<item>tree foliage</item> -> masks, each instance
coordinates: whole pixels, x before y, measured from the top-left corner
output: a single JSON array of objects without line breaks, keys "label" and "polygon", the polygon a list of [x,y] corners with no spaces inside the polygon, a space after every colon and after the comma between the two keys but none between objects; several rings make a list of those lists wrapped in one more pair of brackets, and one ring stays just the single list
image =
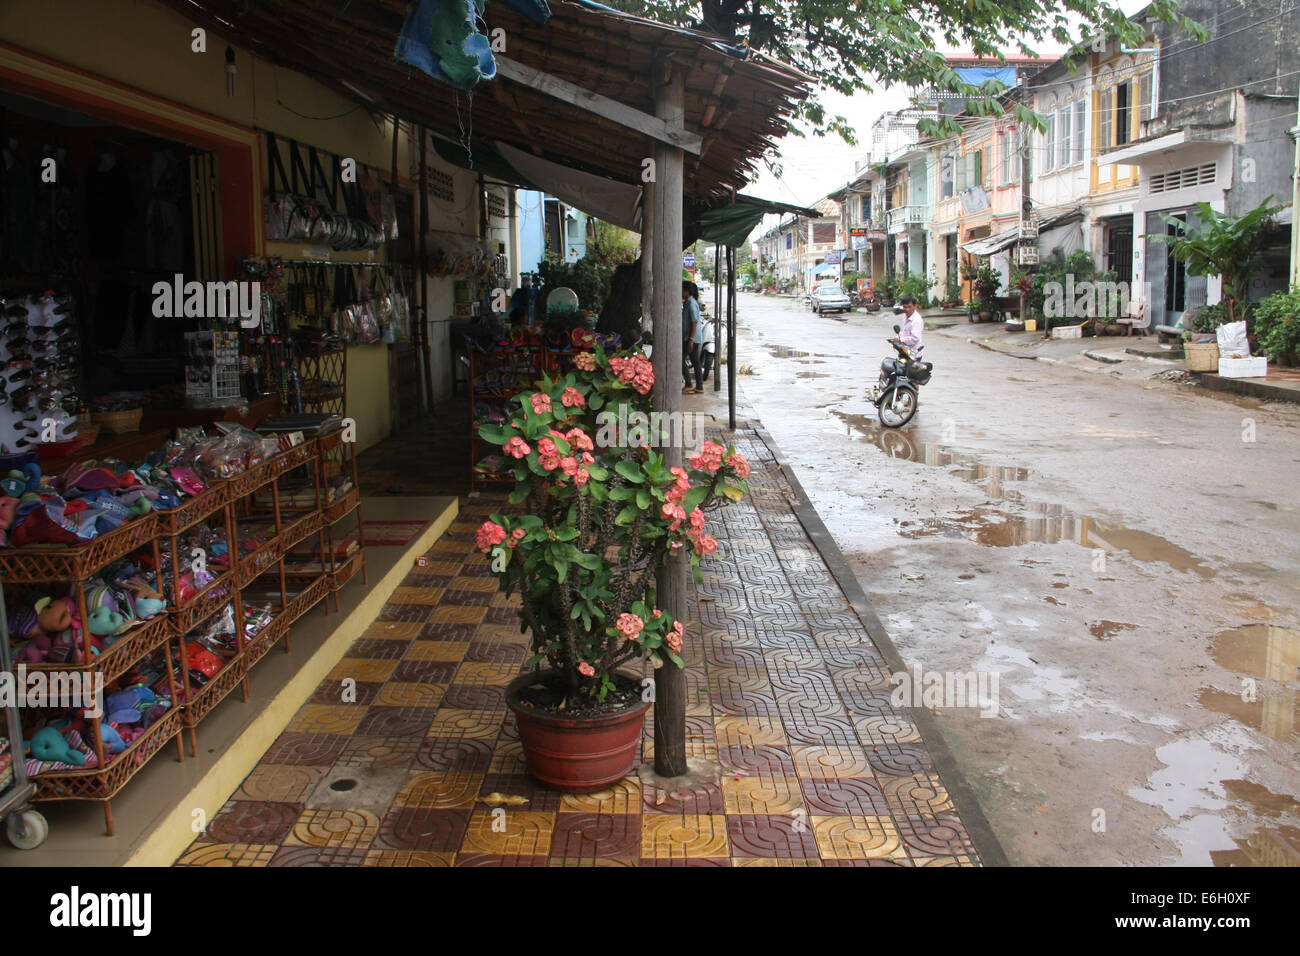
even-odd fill
[{"label": "tree foliage", "polygon": [[[964,96],[970,113],[1001,116],[1005,110],[995,97],[1006,87],[992,80],[978,85],[965,81],[948,63],[940,47],[996,58],[1011,54],[1038,55],[1043,44],[1051,43],[1086,52],[1095,37],[1110,36],[1129,46],[1143,46],[1144,29],[1109,0],[897,0],[608,0],[611,7],[665,22],[700,29],[773,56],[806,72],[822,87],[848,95],[902,84],[920,91],[937,90]],[[830,114],[815,95],[803,103],[798,116],[819,135],[834,132],[853,145],[857,138],[845,117]],[[1153,0],[1144,12],[1150,17],[1177,25],[1199,40],[1207,38],[1203,28],[1177,13],[1176,0]],[[952,118],[919,123],[922,134],[943,137],[960,132]],[[1024,108],[1016,110],[1018,119],[1039,126],[1042,119]]]}]

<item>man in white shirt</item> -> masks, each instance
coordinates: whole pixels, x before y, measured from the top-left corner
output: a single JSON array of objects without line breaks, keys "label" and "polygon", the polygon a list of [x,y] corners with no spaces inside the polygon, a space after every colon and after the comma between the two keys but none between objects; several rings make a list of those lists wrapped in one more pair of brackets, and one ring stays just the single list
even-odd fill
[{"label": "man in white shirt", "polygon": [[920,360],[923,352],[923,345],[922,338],[924,327],[924,321],[916,305],[915,299],[910,296],[904,296],[898,301],[904,312],[904,317],[900,325],[897,341],[911,350],[915,359]]}]

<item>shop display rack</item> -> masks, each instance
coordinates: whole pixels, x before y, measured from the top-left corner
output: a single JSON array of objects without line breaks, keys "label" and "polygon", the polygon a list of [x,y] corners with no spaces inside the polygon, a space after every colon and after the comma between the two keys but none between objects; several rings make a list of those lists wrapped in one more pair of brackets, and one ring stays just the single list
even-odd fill
[{"label": "shop display rack", "polygon": [[[248,673],[270,648],[282,641],[288,652],[290,624],[332,594],[338,609],[337,589],[366,565],[354,447],[337,431],[321,438],[311,437],[232,478],[213,482],[209,489],[172,510],[141,517],[80,547],[42,546],[0,549],[0,575],[5,585],[63,584],[74,597],[83,621],[88,620],[86,604],[87,579],[113,561],[146,549],[156,568],[164,552],[171,556],[171,593],[164,613],[136,625],[96,658],[91,652],[89,631],[83,631],[85,663],[28,664],[31,670],[98,671],[108,684],[151,655],[162,654],[172,704],[165,714],[117,755],[105,754],[98,717],[92,721],[96,767],[37,774],[30,782],[33,800],[86,800],[102,802],[108,836],[114,833],[111,800],[149,759],[175,737],[178,761],[185,758],[182,736],[188,730],[191,755],[197,755],[197,725],[238,687],[248,700]],[[201,688],[190,687],[187,636],[230,606],[237,636],[234,652]],[[183,536],[203,524],[224,529],[229,559],[219,574],[184,603],[177,603],[181,570],[190,567]],[[345,560],[335,560],[337,523],[356,512],[358,547]],[[320,561],[313,571],[285,569],[290,550],[314,536]],[[272,604],[274,613],[266,625],[250,636],[245,625],[245,610],[250,602]],[[260,546],[246,552],[239,545],[255,529],[262,531]],[[340,491],[330,500],[329,481],[346,474],[352,482],[334,482]],[[21,741],[12,747],[14,764],[23,763]],[[0,791],[0,818],[5,814],[5,793]],[[5,661],[8,665],[8,632],[4,633]]]}]

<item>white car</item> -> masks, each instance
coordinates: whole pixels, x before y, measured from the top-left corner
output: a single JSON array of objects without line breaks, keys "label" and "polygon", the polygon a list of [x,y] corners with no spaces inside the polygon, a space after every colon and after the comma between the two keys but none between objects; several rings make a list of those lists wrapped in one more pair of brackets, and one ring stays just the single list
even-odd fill
[{"label": "white car", "polygon": [[847,294],[837,285],[824,284],[813,290],[810,297],[811,310],[818,314],[831,311],[838,312],[852,312],[852,304]]}]

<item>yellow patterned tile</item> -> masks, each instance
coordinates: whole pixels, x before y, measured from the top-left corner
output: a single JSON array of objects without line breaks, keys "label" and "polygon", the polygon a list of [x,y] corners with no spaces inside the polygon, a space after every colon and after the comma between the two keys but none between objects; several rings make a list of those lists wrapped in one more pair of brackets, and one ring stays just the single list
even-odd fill
[{"label": "yellow patterned tile", "polygon": [[405,660],[417,660],[455,662],[462,660],[469,647],[469,642],[434,641],[421,640],[412,642],[404,656]]},{"label": "yellow patterned tile", "polygon": [[804,807],[798,778],[750,776],[739,777],[725,776],[721,780],[726,810],[730,814],[783,815]]},{"label": "yellow patterned tile", "polygon": [[445,588],[439,587],[397,587],[389,599],[389,603],[405,605],[438,605]]},{"label": "yellow patterned tile", "polygon": [[505,714],[504,708],[495,710],[472,710],[448,708],[441,708],[434,717],[426,737],[468,737],[476,739],[496,740],[500,733]]},{"label": "yellow patterned tile", "polygon": [[[699,735],[692,735],[688,733],[685,743],[687,757],[718,763],[718,751],[716,742],[706,739]],[[646,762],[653,762],[655,752],[652,723],[648,721],[644,731],[643,758]],[[691,714],[689,710],[687,716],[702,716],[697,714]]]},{"label": "yellow patterned tile", "polygon": [[462,605],[441,605],[435,608],[429,619],[429,623],[467,623],[476,624],[481,622],[486,612],[486,607]]},{"label": "yellow patterned tile", "polygon": [[493,753],[488,772],[506,774],[527,774],[527,767],[523,753],[522,743],[518,740],[505,739],[499,741]]},{"label": "yellow patterned tile", "polygon": [[486,593],[498,592],[499,588],[498,579],[494,576],[470,575],[462,575],[454,578],[447,586],[448,590],[472,591]]},{"label": "yellow patterned tile", "polygon": [[368,639],[387,639],[415,641],[423,625],[419,622],[375,621],[362,633],[362,637]]},{"label": "yellow patterned tile", "polygon": [[457,540],[451,540],[444,538],[440,538],[433,546],[431,551],[444,554],[449,553],[456,553],[468,556],[475,553],[473,544],[469,542]]},{"label": "yellow patterned tile", "polygon": [[367,709],[354,704],[332,705],[307,704],[300,709],[286,729],[288,732],[315,733],[351,734],[365,715]]},{"label": "yellow patterned tile", "polygon": [[874,775],[864,753],[857,747],[833,747],[794,745],[790,747],[797,774],[801,777],[832,778],[861,777],[870,777]]},{"label": "yellow patterned tile", "polygon": [[380,682],[387,681],[397,667],[399,661],[364,658],[345,658],[339,661],[330,672],[327,679],[334,680],[342,680],[350,678],[358,682]]},{"label": "yellow patterned tile", "polygon": [[453,867],[455,858],[455,852],[392,850],[373,850],[368,852],[363,865],[381,867]]},{"label": "yellow patterned tile", "polygon": [[770,693],[771,685],[766,675],[758,675],[736,668],[710,667],[708,673],[708,686],[723,691],[730,691],[734,693],[741,691],[751,691],[757,693]]},{"label": "yellow patterned tile", "polygon": [[373,813],[359,809],[339,810],[320,808],[310,808],[305,810],[294,824],[292,832],[284,841],[285,845],[311,846],[350,849],[368,846],[378,832],[380,821]]},{"label": "yellow patterned tile", "polygon": [[783,727],[779,719],[745,716],[719,715],[714,717],[714,723],[716,739],[720,745],[753,748],[757,746],[785,746],[787,742]]},{"label": "yellow patterned tile", "polygon": [[520,644],[528,644],[530,638],[528,632],[521,632],[517,624],[483,624],[477,629],[476,636],[481,640],[501,643]]},{"label": "yellow patterned tile", "polygon": [[590,868],[603,867],[635,868],[639,866],[639,860],[633,859],[595,857],[579,858],[571,858],[553,857],[548,860],[548,866],[557,867],[586,867]]},{"label": "yellow patterned tile", "polygon": [[245,778],[234,798],[271,802],[298,803],[316,785],[326,768],[320,767],[266,764],[260,764]]},{"label": "yellow patterned tile", "polygon": [[892,818],[881,816],[812,816],[811,820],[817,845],[823,859],[891,859],[906,856]]},{"label": "yellow patterned tile", "polygon": [[472,661],[462,663],[455,674],[455,683],[467,685],[490,685],[505,686],[519,676],[520,668],[518,662],[483,662]]},{"label": "yellow patterned tile", "polygon": [[912,857],[913,865],[917,867],[973,867],[977,865],[976,861],[970,856],[966,855],[959,856],[929,857]]},{"label": "yellow patterned tile", "polygon": [[932,813],[953,812],[955,808],[946,789],[937,775],[918,774],[911,777],[893,778],[887,777],[883,779],[882,791],[888,806],[904,814],[923,812]]},{"label": "yellow patterned tile", "polygon": [[642,859],[725,858],[731,856],[726,829],[726,819],[724,815],[691,815],[647,814],[642,817]]},{"label": "yellow patterned tile", "polygon": [[480,853],[502,855],[544,856],[549,854],[556,814],[552,812],[521,810],[506,808],[481,809],[472,814],[461,848],[461,853]]},{"label": "yellow patterned tile", "polygon": [[559,812],[580,812],[602,814],[632,814],[641,812],[642,791],[639,778],[629,777],[616,783],[606,790],[588,794],[565,794],[562,798]]},{"label": "yellow patterned tile", "polygon": [[823,867],[822,860],[746,857],[733,857],[732,866],[773,867],[807,867],[818,868]]},{"label": "yellow patterned tile", "polygon": [[403,807],[428,809],[434,808],[472,807],[476,804],[483,774],[473,773],[449,772],[427,772],[414,775],[396,797],[396,804]]},{"label": "yellow patterned tile", "polygon": [[279,849],[279,845],[269,844],[220,844],[197,844],[192,846],[175,862],[176,866],[229,867],[267,867],[271,859]]},{"label": "yellow patterned tile", "polygon": [[492,596],[491,607],[519,608],[522,604],[521,599],[518,594],[509,595],[499,592]]},{"label": "yellow patterned tile", "polygon": [[391,706],[436,707],[441,702],[447,685],[418,683],[388,682],[383,685],[375,701],[375,705]]}]

